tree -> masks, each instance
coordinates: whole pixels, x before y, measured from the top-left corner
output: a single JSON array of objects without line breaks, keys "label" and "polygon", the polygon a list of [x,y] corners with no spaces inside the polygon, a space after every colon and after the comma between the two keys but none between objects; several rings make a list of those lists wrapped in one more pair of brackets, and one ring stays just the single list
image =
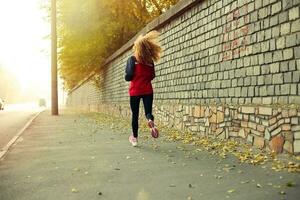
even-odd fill
[{"label": "tree", "polygon": [[122,0],[60,0],[57,5],[58,9],[58,49],[59,71],[61,77],[64,81],[64,87],[69,90],[76,86],[81,81],[91,74],[98,70],[105,59],[124,44],[130,39],[151,20],[164,12],[179,0],[130,0],[126,1]]}]

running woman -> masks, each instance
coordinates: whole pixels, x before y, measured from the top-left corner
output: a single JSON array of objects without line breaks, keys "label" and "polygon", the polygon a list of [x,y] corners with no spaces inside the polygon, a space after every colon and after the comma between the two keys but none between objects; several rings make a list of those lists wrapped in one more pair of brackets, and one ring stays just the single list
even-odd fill
[{"label": "running woman", "polygon": [[151,82],[155,77],[155,68],[154,63],[159,61],[162,49],[158,41],[159,33],[156,31],[152,31],[144,35],[139,36],[134,43],[133,49],[134,51],[134,55],[128,58],[126,66],[125,75],[125,80],[130,82],[129,92],[130,98],[130,105],[132,113],[132,133],[129,138],[129,142],[134,146],[137,146],[138,140],[138,131],[139,107],[141,98],[143,101],[146,119],[149,127],[151,131],[151,135],[155,138],[159,137],[159,133],[154,123],[154,117],[152,113],[153,97],[153,90]]}]

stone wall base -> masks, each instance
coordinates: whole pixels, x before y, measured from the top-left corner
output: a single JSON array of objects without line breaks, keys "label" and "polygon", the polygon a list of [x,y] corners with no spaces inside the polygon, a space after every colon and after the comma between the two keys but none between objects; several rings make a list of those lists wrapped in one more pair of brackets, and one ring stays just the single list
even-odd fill
[{"label": "stone wall base", "polygon": [[[154,105],[154,113],[155,119],[164,126],[194,133],[200,136],[216,137],[221,139],[236,138],[241,138],[256,147],[273,151],[278,153],[287,152],[294,154],[300,153],[300,108],[275,108],[263,106],[236,106],[198,105]],[[131,113],[129,105],[125,104],[100,104],[83,106],[78,108],[91,112],[100,112],[126,118],[131,117]],[[144,115],[141,107],[140,118]]]}]

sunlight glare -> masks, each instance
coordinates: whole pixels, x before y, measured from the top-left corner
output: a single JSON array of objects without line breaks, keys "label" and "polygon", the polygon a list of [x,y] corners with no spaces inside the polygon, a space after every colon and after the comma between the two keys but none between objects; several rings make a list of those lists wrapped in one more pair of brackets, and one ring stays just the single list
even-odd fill
[{"label": "sunlight glare", "polygon": [[28,0],[24,1],[18,0],[0,0],[0,22],[1,26],[0,37],[0,65],[16,76],[22,88],[22,92],[31,95],[42,96],[48,98],[50,91],[50,58],[49,54],[50,44],[50,40],[42,39],[50,34],[50,24],[44,20],[46,13],[46,9],[41,9],[42,0]]}]

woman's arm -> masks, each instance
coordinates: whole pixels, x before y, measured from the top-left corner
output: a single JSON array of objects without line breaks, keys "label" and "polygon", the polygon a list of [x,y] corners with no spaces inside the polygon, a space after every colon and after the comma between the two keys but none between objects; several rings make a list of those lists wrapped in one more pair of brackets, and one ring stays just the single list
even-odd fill
[{"label": "woman's arm", "polygon": [[125,73],[125,80],[127,81],[131,81],[133,79],[135,64],[135,59],[132,55],[127,61]]},{"label": "woman's arm", "polygon": [[156,75],[155,74],[155,66],[153,62],[153,72],[151,80],[153,80],[154,79]]}]

